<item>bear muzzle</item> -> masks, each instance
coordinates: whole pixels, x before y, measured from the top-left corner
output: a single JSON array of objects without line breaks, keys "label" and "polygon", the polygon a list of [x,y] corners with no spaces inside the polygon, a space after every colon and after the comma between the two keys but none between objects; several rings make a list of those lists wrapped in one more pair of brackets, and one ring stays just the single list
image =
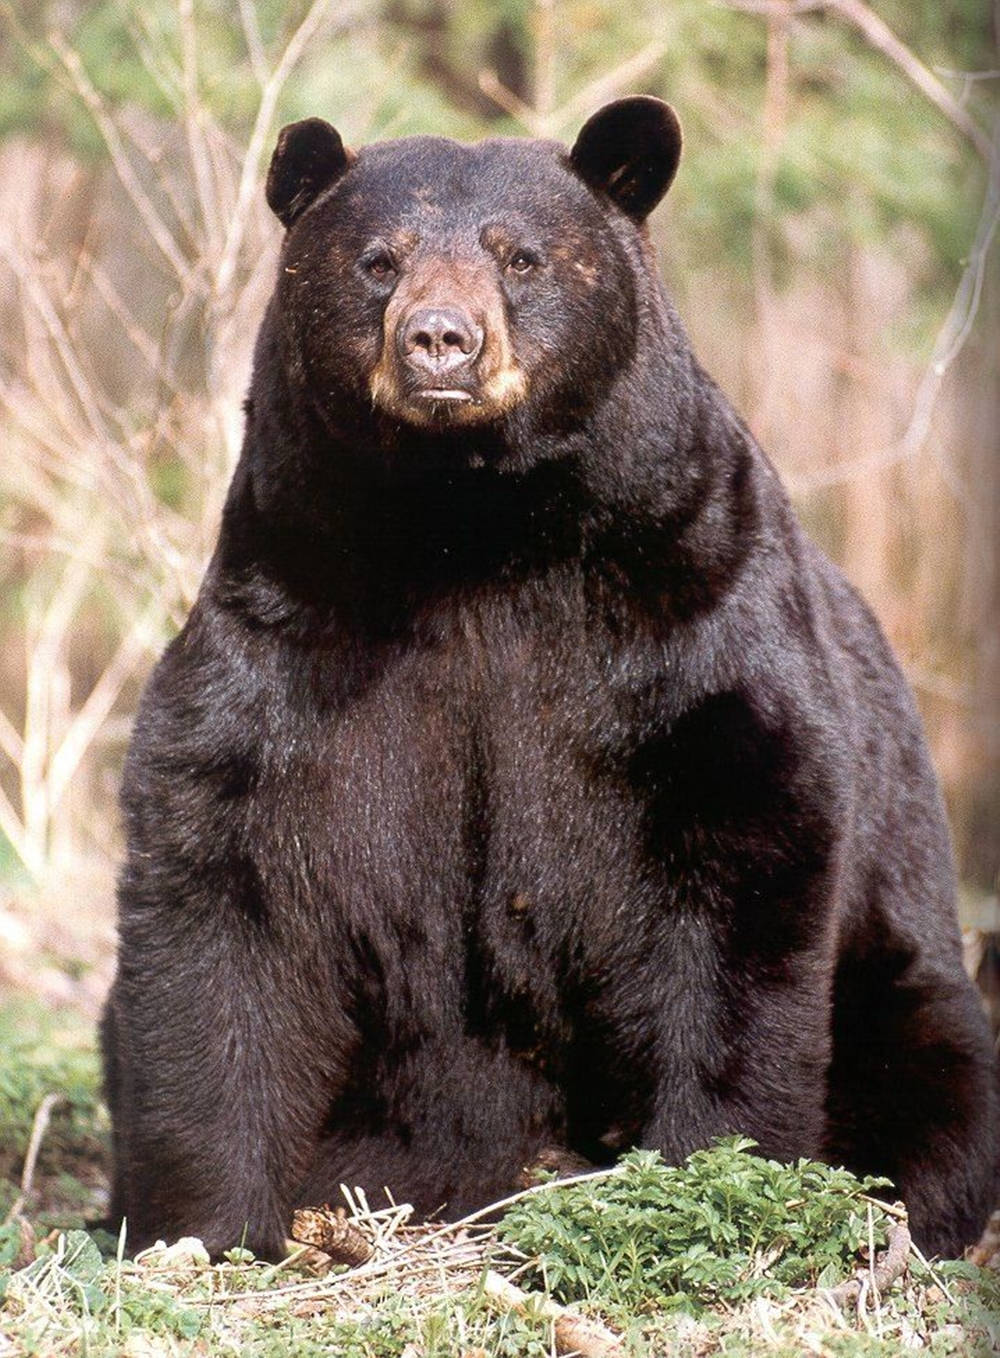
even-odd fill
[{"label": "bear muzzle", "polygon": [[411,424],[432,425],[446,423],[483,424],[500,418],[527,393],[527,378],[513,355],[502,299],[481,263],[436,260],[413,271],[393,297],[385,312],[382,353],[370,382],[374,405]]},{"label": "bear muzzle", "polygon": [[467,311],[458,307],[416,307],[401,319],[396,328],[396,346],[401,361],[411,380],[416,379],[417,385],[411,389],[411,395],[420,400],[464,403],[474,399],[470,386],[476,381],[475,362],[483,347],[485,332]]}]

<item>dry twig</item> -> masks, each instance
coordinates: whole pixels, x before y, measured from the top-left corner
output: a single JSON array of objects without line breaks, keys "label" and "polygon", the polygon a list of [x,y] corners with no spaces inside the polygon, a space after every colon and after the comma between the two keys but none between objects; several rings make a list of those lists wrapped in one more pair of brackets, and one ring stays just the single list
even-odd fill
[{"label": "dry twig", "polygon": [[4,1219],[4,1226],[8,1225],[19,1216],[32,1190],[35,1170],[40,1149],[53,1111],[58,1104],[64,1101],[64,1096],[57,1093],[48,1093],[38,1105],[34,1116],[23,1168],[18,1195],[13,1202]]},{"label": "dry twig", "polygon": [[555,1353],[562,1355],[576,1354],[581,1358],[624,1358],[625,1351],[619,1339],[598,1321],[581,1315],[537,1293],[528,1293],[517,1287],[495,1271],[490,1270],[485,1274],[484,1291],[492,1301],[506,1309],[545,1317],[553,1322]]},{"label": "dry twig", "polygon": [[911,1237],[907,1221],[899,1220],[890,1234],[886,1250],[866,1268],[858,1271],[854,1277],[831,1289],[824,1289],[824,1295],[841,1307],[858,1303],[864,1295],[873,1291],[881,1295],[904,1273],[912,1245]]},{"label": "dry twig", "polygon": [[990,139],[979,125],[938,79],[863,0],[715,0],[728,8],[758,15],[783,17],[821,11],[834,13],[861,32],[869,44],[887,56],[897,67],[972,143],[983,158],[988,160],[990,156]]}]

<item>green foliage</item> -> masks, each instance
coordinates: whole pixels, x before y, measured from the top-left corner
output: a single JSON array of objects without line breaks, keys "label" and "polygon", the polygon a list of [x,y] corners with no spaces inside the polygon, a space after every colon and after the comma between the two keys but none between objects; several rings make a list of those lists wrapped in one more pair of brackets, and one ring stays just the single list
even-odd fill
[{"label": "green foliage", "polygon": [[[70,1011],[47,1009],[37,1002],[25,1000],[0,1007],[0,1174],[10,1181],[4,1196],[12,1198],[37,1109],[47,1094],[59,1094],[60,1102],[54,1107],[39,1159],[37,1173],[57,1180],[64,1170],[80,1171],[81,1166],[103,1154],[104,1118],[99,1101],[100,1074],[92,1027]],[[80,1189],[77,1179],[67,1176],[66,1190],[55,1193],[62,1203]]]},{"label": "green foliage", "polygon": [[58,1237],[53,1248],[42,1247],[37,1258],[17,1275],[21,1288],[42,1296],[54,1307],[67,1308],[79,1314],[97,1314],[106,1308],[108,1299],[100,1284],[104,1269],[104,1262],[97,1247],[85,1231],[75,1230]]},{"label": "green foliage", "polygon": [[[602,1289],[591,1288],[590,1309],[600,1309],[623,1331],[623,1351],[635,1358],[703,1358],[708,1354],[799,1358],[807,1332],[833,1358],[889,1358],[900,1351],[900,1335],[918,1336],[932,1353],[958,1358],[995,1352],[1000,1333],[1000,1279],[964,1263],[945,1264],[930,1272],[913,1264],[911,1285],[895,1287],[879,1301],[878,1321],[855,1327],[851,1316],[836,1322],[810,1289],[788,1292],[789,1284],[743,1288],[722,1270],[734,1236],[733,1259],[758,1260],[749,1282],[784,1273],[790,1281],[827,1281],[818,1267],[824,1257],[839,1279],[853,1267],[853,1242],[867,1240],[867,1203],[860,1201],[863,1183],[810,1162],[781,1167],[745,1154],[750,1143],[734,1138],[694,1157],[672,1173],[649,1153],[633,1153],[601,1184],[553,1185],[527,1199],[529,1230],[578,1240],[595,1199],[603,1205],[597,1228],[623,1261],[631,1248],[637,1254],[610,1288],[593,1242],[582,1250]],[[262,1264],[243,1251],[221,1266],[102,1258],[91,1236],[72,1230],[42,1248],[38,1259],[14,1274],[8,1271],[15,1237],[0,1260],[0,1330],[10,1341],[12,1358],[64,1351],[105,1358],[122,1353],[169,1352],[178,1358],[227,1351],[251,1358],[399,1358],[416,1350],[425,1358],[481,1351],[490,1358],[544,1358],[553,1351],[551,1323],[531,1304],[520,1314],[496,1307],[481,1284],[450,1292],[445,1269],[437,1295],[419,1264],[412,1280],[403,1272],[363,1299],[325,1289],[320,1280],[303,1281],[292,1268]],[[657,1295],[640,1274],[661,1262],[658,1250],[697,1262],[688,1269],[686,1306],[680,1293]],[[674,1238],[681,1222],[691,1234]],[[554,1272],[551,1252],[544,1273]]]},{"label": "green foliage", "polygon": [[941,1327],[953,1325],[957,1318],[970,1336],[967,1351],[971,1358],[983,1358],[1000,1353],[1000,1273],[993,1269],[983,1269],[962,1261],[950,1261],[938,1265],[934,1271],[956,1299],[952,1301],[947,1297],[938,1304],[935,1318]]},{"label": "green foliage", "polygon": [[[99,160],[104,152],[101,139],[48,42],[49,30],[54,26],[80,58],[84,70],[110,111],[134,104],[157,119],[173,121],[182,85],[182,41],[176,0],[148,0],[140,9],[121,0],[74,0],[60,8],[56,25],[47,5],[0,6],[0,96],[0,138],[44,126],[51,132],[58,130],[78,155]],[[212,0],[199,0],[194,6],[199,95],[214,114],[234,129],[247,125],[259,94],[235,8]],[[279,0],[254,0],[253,8],[263,45],[280,47],[305,13],[305,3],[282,4]]]},{"label": "green foliage", "polygon": [[21,1243],[21,1236],[19,1224],[15,1221],[10,1221],[0,1226],[0,1270],[10,1267],[14,1262],[19,1252]]},{"label": "green foliage", "polygon": [[862,1196],[887,1181],[857,1178],[850,1173],[804,1159],[790,1166],[747,1153],[754,1142],[735,1136],[690,1156],[682,1167],[666,1166],[656,1151],[633,1151],[623,1158],[619,1173],[601,1180],[568,1185],[525,1199],[506,1214],[499,1231],[505,1240],[539,1260],[538,1272],[559,1299],[593,1298],[627,1313],[663,1306],[699,1310],[709,1303],[735,1304],[760,1295],[781,1296],[791,1287],[829,1285],[848,1274],[858,1249],[869,1239],[869,1210],[873,1215],[876,1246],[885,1242],[887,1217],[879,1208],[871,1208]]},{"label": "green foliage", "polygon": [[175,1336],[182,1339],[195,1339],[206,1329],[207,1317],[204,1309],[186,1305],[168,1291],[148,1287],[140,1290],[133,1290],[122,1298],[116,1309],[115,1332],[123,1337],[132,1332],[147,1333]]}]

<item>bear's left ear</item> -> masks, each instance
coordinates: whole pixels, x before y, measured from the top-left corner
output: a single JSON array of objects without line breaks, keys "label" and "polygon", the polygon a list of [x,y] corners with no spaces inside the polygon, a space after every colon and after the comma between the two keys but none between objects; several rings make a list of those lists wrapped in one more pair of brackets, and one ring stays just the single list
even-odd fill
[{"label": "bear's left ear", "polygon": [[330,124],[320,118],[310,118],[286,126],[281,130],[268,172],[265,193],[268,204],[286,228],[290,227],[306,208],[354,162],[355,154],[345,147],[339,134]]},{"label": "bear's left ear", "polygon": [[579,133],[570,156],[572,167],[592,189],[607,194],[618,207],[637,223],[641,223],[663,197],[675,174],[681,154],[682,136],[679,122],[672,108],[663,101],[650,97],[631,97],[607,104],[588,119]]}]

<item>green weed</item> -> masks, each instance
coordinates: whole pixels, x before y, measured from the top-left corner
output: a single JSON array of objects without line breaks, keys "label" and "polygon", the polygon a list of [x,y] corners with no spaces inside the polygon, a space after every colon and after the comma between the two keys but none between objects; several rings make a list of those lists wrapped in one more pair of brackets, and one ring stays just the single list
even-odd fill
[{"label": "green weed", "polygon": [[[57,1096],[42,1142],[35,1173],[35,1193],[29,1206],[37,1230],[42,1233],[52,1225],[81,1224],[84,1217],[94,1214],[94,1188],[103,1182],[103,1169],[107,1156],[107,1118],[100,1101],[100,1072],[93,1025],[71,1010],[51,1010],[34,999],[23,999],[0,1006],[0,1221],[17,1195],[21,1173],[36,1114],[47,1094]],[[4,1254],[4,1239],[0,1237],[0,1260]]]},{"label": "green weed", "polygon": [[553,1187],[551,1191],[527,1198],[508,1212],[498,1230],[502,1239],[540,1260],[535,1274],[561,1301],[589,1298],[627,1313],[673,1306],[696,1313],[713,1304],[738,1304],[757,1296],[783,1297],[794,1287],[831,1285],[849,1275],[858,1250],[869,1241],[870,1217],[876,1246],[884,1245],[889,1218],[864,1196],[887,1184],[884,1179],[859,1179],[845,1171],[807,1160],[788,1165],[747,1154],[754,1142],[734,1136],[694,1154],[680,1167],[667,1166],[656,1151],[633,1151],[622,1159],[619,1172],[605,1179]]}]

